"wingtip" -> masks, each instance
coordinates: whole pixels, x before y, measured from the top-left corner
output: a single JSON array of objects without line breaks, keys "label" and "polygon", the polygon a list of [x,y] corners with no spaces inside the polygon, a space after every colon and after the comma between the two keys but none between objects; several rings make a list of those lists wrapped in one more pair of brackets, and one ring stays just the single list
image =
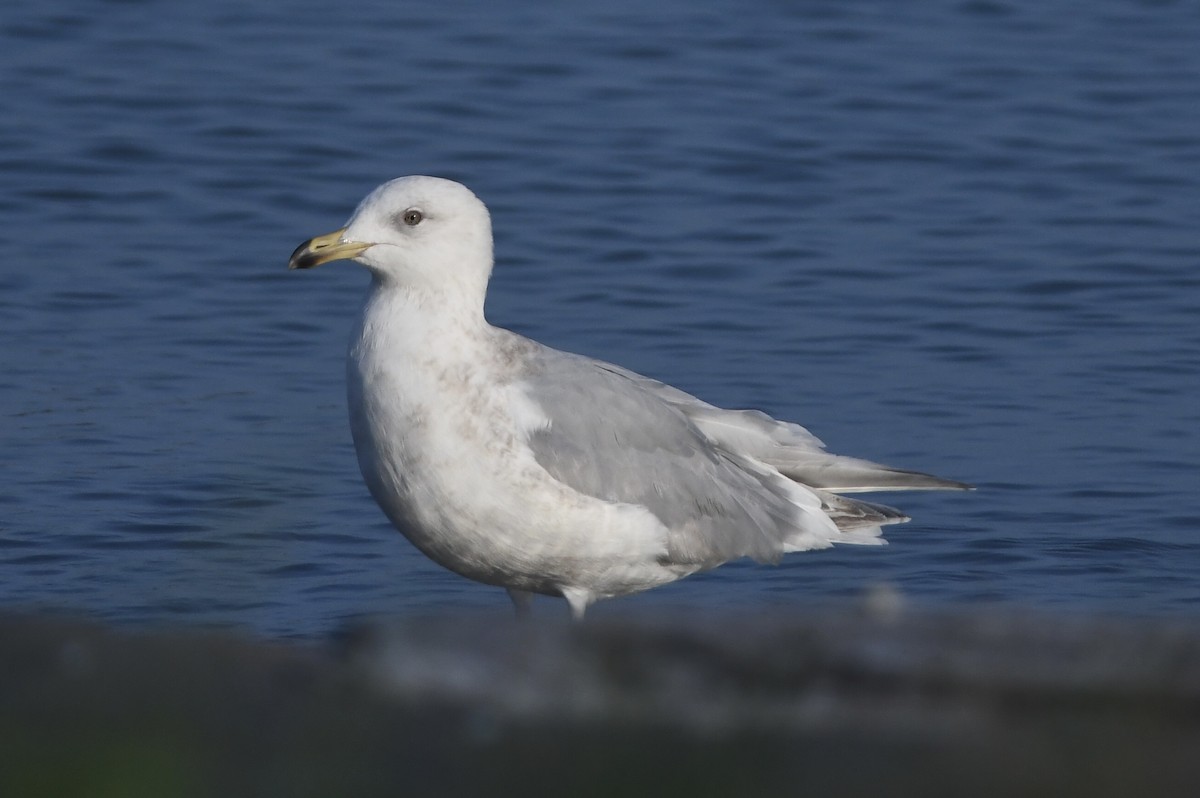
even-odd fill
[{"label": "wingtip", "polygon": [[975,485],[934,476],[927,473],[899,470],[881,470],[863,475],[852,483],[831,481],[827,484],[812,486],[834,493],[858,493],[904,491],[941,490],[972,491],[976,489]]},{"label": "wingtip", "polygon": [[975,485],[967,483],[950,480],[940,480],[940,484],[931,489],[940,489],[962,491],[973,491],[977,489]]},{"label": "wingtip", "polygon": [[891,472],[899,477],[890,489],[913,490],[947,490],[970,491],[976,489],[974,485],[960,481],[948,479],[921,472],[902,470],[896,469]]}]

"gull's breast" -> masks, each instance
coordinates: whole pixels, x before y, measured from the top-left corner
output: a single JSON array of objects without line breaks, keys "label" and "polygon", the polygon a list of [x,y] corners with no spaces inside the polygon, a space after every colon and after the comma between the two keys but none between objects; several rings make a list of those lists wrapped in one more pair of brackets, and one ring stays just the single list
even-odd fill
[{"label": "gull's breast", "polygon": [[539,592],[555,592],[565,585],[591,582],[599,592],[616,594],[677,578],[677,574],[663,574],[659,561],[666,551],[667,530],[651,512],[637,505],[603,501],[576,491],[545,472],[527,442],[531,434],[551,423],[520,382],[507,380],[479,362],[463,368],[410,362],[398,369],[394,362],[352,357],[348,382],[351,425],[359,463],[368,488],[391,522],[427,556],[451,570],[480,581]]}]

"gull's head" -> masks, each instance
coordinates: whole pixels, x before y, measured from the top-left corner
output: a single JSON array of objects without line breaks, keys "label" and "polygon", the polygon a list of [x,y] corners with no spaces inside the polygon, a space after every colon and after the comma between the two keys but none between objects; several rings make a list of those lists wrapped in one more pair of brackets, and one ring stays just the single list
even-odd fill
[{"label": "gull's head", "polygon": [[492,263],[492,241],[490,219],[486,206],[465,186],[450,180],[425,176],[409,176],[392,180],[376,188],[360,204],[344,228],[306,241],[297,248],[289,261],[290,269],[309,269],[330,261],[348,259],[361,263],[383,281],[411,285],[438,285],[482,281],[485,287]]}]

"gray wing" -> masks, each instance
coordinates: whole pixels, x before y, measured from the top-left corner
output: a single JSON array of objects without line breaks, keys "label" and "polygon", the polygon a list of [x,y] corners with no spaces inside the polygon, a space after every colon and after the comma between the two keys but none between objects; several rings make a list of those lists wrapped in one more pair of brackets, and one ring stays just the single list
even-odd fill
[{"label": "gray wing", "polygon": [[798,424],[777,420],[758,410],[729,410],[716,407],[673,387],[610,364],[602,364],[605,368],[621,374],[678,408],[708,437],[722,447],[752,457],[777,469],[788,478],[809,487],[837,494],[897,490],[971,490],[970,485],[920,472],[894,468],[862,459],[830,454],[817,437]]},{"label": "gray wing", "polygon": [[[796,504],[797,489],[775,472],[715,443],[685,412],[621,370],[591,359],[539,347],[536,352],[527,352],[522,381],[551,424],[533,433],[529,442],[539,463],[555,478],[581,492],[604,500],[642,505],[656,515],[669,530],[668,557],[671,562],[710,566],[746,555],[761,561],[776,561],[784,551],[828,545],[840,535],[821,509],[833,503],[808,490],[809,508]],[[842,507],[858,528],[865,526],[863,511],[841,498]],[[866,512],[877,523],[904,519],[894,512],[884,515]]]}]

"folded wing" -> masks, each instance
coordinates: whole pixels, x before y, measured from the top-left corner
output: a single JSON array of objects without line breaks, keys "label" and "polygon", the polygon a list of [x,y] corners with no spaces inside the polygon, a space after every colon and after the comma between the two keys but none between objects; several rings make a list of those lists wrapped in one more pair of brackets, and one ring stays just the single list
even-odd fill
[{"label": "folded wing", "polygon": [[820,441],[798,425],[777,421],[757,411],[724,411],[671,387],[609,364],[540,347],[526,353],[521,383],[531,401],[538,406],[549,423],[530,432],[529,443],[539,464],[553,477],[584,494],[607,501],[637,504],[653,512],[670,532],[667,547],[669,562],[705,568],[743,556],[774,562],[785,552],[826,547],[835,543],[882,543],[879,526],[908,519],[892,508],[847,498],[836,494],[865,490],[964,487],[958,483],[826,453]]}]

